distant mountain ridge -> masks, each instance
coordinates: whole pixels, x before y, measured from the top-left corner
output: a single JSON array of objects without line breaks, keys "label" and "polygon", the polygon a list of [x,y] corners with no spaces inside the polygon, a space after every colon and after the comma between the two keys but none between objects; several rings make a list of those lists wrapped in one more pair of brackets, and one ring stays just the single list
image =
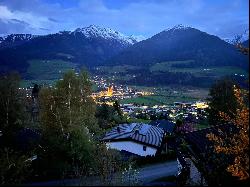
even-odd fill
[{"label": "distant mountain ridge", "polygon": [[40,37],[38,35],[26,34],[11,34],[6,36],[0,37],[0,49],[3,48],[8,47],[12,47],[23,44],[28,41],[36,37]]},{"label": "distant mountain ridge", "polygon": [[[37,76],[31,71],[42,73],[45,66],[48,73],[52,70],[57,71],[56,75],[61,72],[60,66],[78,68],[84,66],[91,69],[98,66],[133,66],[133,68],[126,72],[131,77],[135,77],[129,82],[139,82],[141,85],[145,83],[145,78],[148,78],[148,83],[156,83],[167,84],[173,82],[184,84],[198,80],[204,80],[201,82],[206,82],[209,76],[214,78],[218,77],[219,73],[214,74],[208,71],[206,77],[195,77],[195,74],[189,72],[192,69],[196,70],[215,69],[218,67],[225,67],[223,71],[228,68],[233,67],[245,69],[248,68],[248,57],[242,54],[236,49],[234,45],[228,43],[218,37],[188,26],[178,25],[172,28],[167,29],[147,39],[140,38],[139,40],[134,36],[127,36],[119,32],[108,28],[104,28],[94,25],[88,27],[75,29],[74,31],[61,31],[57,33],[42,36],[24,35],[11,35],[0,38],[0,73],[15,70],[19,71],[25,78],[31,79]],[[183,77],[188,78],[186,81],[182,82]],[[176,70],[177,72],[170,71],[171,68]],[[181,73],[178,68],[182,68]]]},{"label": "distant mountain ridge", "polygon": [[[103,28],[96,25],[90,25],[90,26],[82,28],[78,28],[73,31],[60,31],[54,34],[59,34],[79,35],[83,35],[87,38],[101,38],[109,40],[116,40],[126,45],[129,44],[133,44],[132,45],[144,39],[146,39],[141,36],[133,36],[135,35],[127,36],[125,35],[120,32],[114,30],[110,28]],[[0,48],[16,46],[17,45],[22,44],[36,37],[43,37],[48,35],[43,35],[22,34],[11,34],[4,36],[0,37]],[[53,34],[49,34],[49,35],[53,35]]]},{"label": "distant mountain ridge", "polygon": [[143,66],[166,61],[171,61],[194,60],[190,65],[191,67],[198,66],[202,66],[206,67],[213,66],[228,66],[247,67],[247,58],[238,51],[237,51],[233,45],[228,43],[216,36],[208,34],[197,29],[191,27],[187,27],[179,25],[169,29],[165,30],[146,40],[139,42],[128,48],[122,51],[118,54],[110,59],[106,62],[111,65],[122,64]]},{"label": "distant mountain ridge", "polygon": [[80,33],[84,35],[88,38],[93,38],[93,37],[97,38],[100,37],[106,39],[111,39],[119,41],[122,43],[127,44],[132,44],[132,45],[138,42],[136,37],[131,36],[127,36],[119,32],[109,28],[104,28],[94,25],[90,25],[89,27],[81,28],[76,29],[75,31],[71,32],[71,34],[76,34]]},{"label": "distant mountain ridge", "polygon": [[27,60],[38,59],[56,59],[69,60],[80,65],[83,65],[88,67],[102,64],[106,60],[126,48],[137,42],[136,38],[130,36],[126,36],[119,32],[108,28],[102,28],[91,24],[89,27],[79,28],[74,31],[63,31],[53,34],[41,36],[34,36],[29,34],[17,35],[13,34],[6,37],[1,37],[0,50],[0,59],[1,71],[4,72],[12,70],[18,70],[24,73],[29,65]]}]

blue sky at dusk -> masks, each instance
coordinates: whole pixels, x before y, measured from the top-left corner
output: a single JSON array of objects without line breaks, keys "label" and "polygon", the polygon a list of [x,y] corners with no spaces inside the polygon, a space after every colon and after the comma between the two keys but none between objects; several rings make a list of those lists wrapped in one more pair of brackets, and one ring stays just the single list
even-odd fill
[{"label": "blue sky at dusk", "polygon": [[141,35],[149,37],[163,30],[179,24],[187,25],[218,36],[222,38],[232,38],[239,34],[243,34],[249,27],[249,2],[246,0],[0,0],[0,34],[3,35],[13,33],[21,33],[44,34],[53,33],[64,30],[73,30],[79,27],[85,27],[93,24],[114,29],[128,35]]}]

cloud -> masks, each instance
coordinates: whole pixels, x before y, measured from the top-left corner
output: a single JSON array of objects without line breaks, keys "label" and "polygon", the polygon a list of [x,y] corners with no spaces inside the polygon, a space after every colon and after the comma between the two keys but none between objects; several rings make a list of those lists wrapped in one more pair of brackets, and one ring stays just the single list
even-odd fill
[{"label": "cloud", "polygon": [[50,31],[50,29],[44,28],[38,28],[41,30],[46,31]]},{"label": "cloud", "polygon": [[[0,20],[5,23],[4,27],[13,27],[13,24],[16,24],[15,31],[20,25],[19,32],[26,32],[29,28],[33,28],[29,31],[36,34],[44,34],[53,32],[57,32],[61,30],[74,30],[75,28],[87,26],[91,24],[95,24],[106,27],[109,27],[129,35],[142,35],[149,37],[165,29],[173,26],[179,24],[189,25],[209,33],[217,35],[221,37],[232,37],[243,32],[248,28],[249,16],[248,9],[249,5],[248,1],[242,0],[222,0],[218,1],[214,0],[139,0],[135,1],[131,0],[74,0],[72,4],[61,3],[60,1],[24,0],[2,0],[0,3]],[[19,20],[30,25],[26,25],[19,23],[14,23],[13,19]],[[11,29],[4,29],[11,33]]]},{"label": "cloud", "polygon": [[29,33],[32,28],[29,28],[26,23],[15,21],[7,21],[6,23],[6,20],[4,21],[0,19],[0,33],[20,33],[19,31],[21,30],[25,32],[23,33]]},{"label": "cloud", "polygon": [[60,21],[53,18],[48,18],[49,21],[56,22],[56,23],[60,22]]},{"label": "cloud", "polygon": [[31,25],[26,22],[21,20],[15,19],[11,19],[11,21],[13,21],[15,23],[23,24],[24,26],[28,26]]},{"label": "cloud", "polygon": [[5,34],[9,34],[14,32],[21,33],[27,32],[29,33],[31,32],[35,34],[44,34],[44,30],[42,33],[40,29],[40,28],[44,28],[52,26],[52,29],[55,21],[50,19],[45,16],[40,15],[36,15],[31,12],[26,12],[18,10],[11,10],[7,7],[2,5],[0,5],[0,19],[2,23],[6,23],[2,26],[6,27],[10,27],[8,28],[4,28],[0,34],[3,34],[3,31],[9,31]]}]

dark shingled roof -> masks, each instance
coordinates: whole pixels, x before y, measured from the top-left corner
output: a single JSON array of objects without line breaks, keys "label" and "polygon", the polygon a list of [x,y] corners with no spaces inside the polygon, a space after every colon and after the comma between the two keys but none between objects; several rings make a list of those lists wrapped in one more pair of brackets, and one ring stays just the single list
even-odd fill
[{"label": "dark shingled roof", "polygon": [[131,123],[133,124],[121,124],[117,127],[114,127],[111,131],[107,132],[102,140],[105,141],[112,141],[129,140],[137,142],[139,142],[155,147],[160,147],[164,134],[164,133],[163,129],[151,125],[145,124]]},{"label": "dark shingled roof", "polygon": [[173,132],[175,125],[176,124],[172,122],[167,120],[154,120],[156,121],[152,121],[148,124],[151,125],[161,128],[166,132],[170,133],[174,133]]},{"label": "dark shingled roof", "polygon": [[212,133],[216,135],[221,137],[226,136],[230,135],[228,134],[233,134],[237,133],[237,129],[235,125],[229,124],[222,124],[224,125],[219,125],[204,129],[195,131],[185,134],[185,139],[192,145],[196,148],[198,152],[203,153],[207,151],[208,147],[214,146],[213,145],[212,141],[208,141],[210,140],[206,137],[207,134]]},{"label": "dark shingled roof", "polygon": [[[184,138],[191,147],[189,147],[187,156],[193,156],[198,162],[198,169],[204,174],[204,178],[212,184],[216,177],[221,177],[216,179],[220,181],[220,183],[224,183],[228,185],[238,181],[236,177],[232,177],[228,172],[226,177],[225,173],[219,176],[207,175],[213,171],[219,172],[217,171],[220,170],[220,172],[225,172],[228,165],[232,164],[234,159],[234,155],[228,155],[220,153],[215,153],[214,148],[213,141],[209,141],[209,140],[206,136],[207,134],[212,133],[222,138],[225,138],[226,143],[226,137],[229,137],[239,132],[239,130],[236,125],[230,124],[221,124],[223,125],[218,125],[208,128],[187,133],[186,133]],[[183,155],[184,154],[176,154],[180,160],[181,164],[185,166],[185,160],[181,160]],[[218,166],[219,159],[221,163],[220,162]]]}]

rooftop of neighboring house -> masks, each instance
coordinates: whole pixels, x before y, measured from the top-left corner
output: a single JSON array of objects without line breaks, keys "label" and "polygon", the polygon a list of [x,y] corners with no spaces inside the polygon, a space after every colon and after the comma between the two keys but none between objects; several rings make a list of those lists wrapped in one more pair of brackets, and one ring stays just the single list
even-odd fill
[{"label": "rooftop of neighboring house", "polygon": [[208,149],[213,147],[213,142],[209,140],[206,136],[207,134],[212,133],[223,138],[230,135],[231,134],[235,134],[237,131],[237,129],[235,125],[229,124],[221,124],[223,125],[218,125],[207,128],[200,130],[195,131],[188,133],[185,134],[185,138],[188,143],[194,148],[197,153],[204,153],[209,150]]},{"label": "rooftop of neighboring house", "polygon": [[[196,162],[196,166],[199,170],[201,172],[212,180],[208,174],[216,170],[217,171],[219,167],[222,178],[226,176],[228,181],[235,182],[237,178],[233,177],[230,177],[230,173],[226,173],[226,168],[233,163],[234,157],[231,155],[226,155],[221,153],[219,154],[215,153],[213,141],[211,141],[207,138],[207,134],[212,133],[222,138],[231,137],[229,136],[239,132],[236,126],[232,124],[224,124],[220,125],[213,126],[208,128],[187,133],[183,137],[186,143],[186,150],[181,150],[177,151],[177,156],[183,167],[186,166],[185,158],[192,158],[193,161]],[[222,176],[222,169],[226,174]],[[225,178],[220,180],[225,182]],[[177,147],[181,147],[180,143]]]},{"label": "rooftop of neighboring house", "polygon": [[112,128],[109,132],[108,131],[102,139],[102,140],[107,142],[108,141],[132,141],[154,147],[160,147],[161,145],[164,134],[164,130],[161,128],[147,124],[137,123],[132,123],[130,124],[121,124],[116,127]]},{"label": "rooftop of neighboring house", "polygon": [[151,125],[161,128],[166,132],[171,133],[173,133],[175,125],[176,124],[168,120],[154,120],[156,121],[152,121],[148,124]]}]

